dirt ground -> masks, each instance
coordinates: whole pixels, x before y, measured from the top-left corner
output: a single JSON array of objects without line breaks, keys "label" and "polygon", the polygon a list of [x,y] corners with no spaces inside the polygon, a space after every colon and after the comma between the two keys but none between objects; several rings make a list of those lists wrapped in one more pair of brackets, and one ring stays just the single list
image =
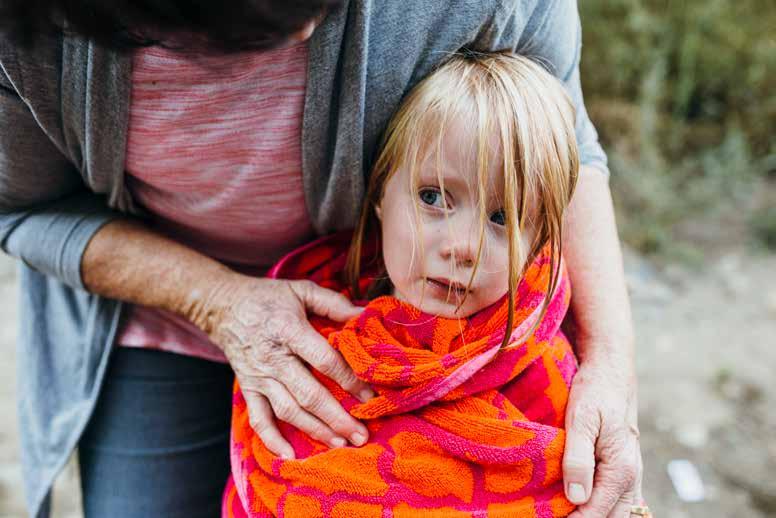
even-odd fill
[{"label": "dirt ground", "polygon": [[[626,253],[626,267],[634,308],[638,350],[637,365],[640,383],[640,418],[645,466],[645,495],[657,517],[672,518],[762,518],[776,515],[776,408],[776,255],[759,255],[735,249],[694,268],[672,265],[659,267],[631,253]],[[0,254],[0,464],[0,518],[24,517],[14,400],[15,277],[13,261]],[[667,463],[673,459],[688,459],[699,469],[706,493],[702,502],[687,503],[680,500],[667,473]],[[55,492],[54,517],[80,518],[77,470],[72,462],[61,477]]]}]

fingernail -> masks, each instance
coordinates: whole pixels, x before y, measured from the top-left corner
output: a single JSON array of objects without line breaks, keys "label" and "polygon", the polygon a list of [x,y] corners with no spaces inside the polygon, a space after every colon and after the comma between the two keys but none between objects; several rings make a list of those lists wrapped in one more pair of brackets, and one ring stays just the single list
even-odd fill
[{"label": "fingernail", "polygon": [[333,448],[340,448],[345,446],[346,445],[346,441],[344,438],[340,437],[336,437],[331,439],[329,445]]},{"label": "fingernail", "polygon": [[375,392],[371,389],[363,389],[358,393],[358,397],[361,402],[366,402],[375,396]]},{"label": "fingernail", "polygon": [[568,492],[567,496],[570,501],[575,504],[580,504],[586,501],[586,494],[584,488],[581,484],[575,483],[570,483],[568,486]]},{"label": "fingernail", "polygon": [[362,434],[358,432],[354,433],[350,436],[351,441],[354,445],[359,446],[363,445],[366,441],[366,437]]},{"label": "fingernail", "polygon": [[281,458],[285,460],[291,460],[295,458],[295,455],[293,451],[285,451],[280,454]]}]

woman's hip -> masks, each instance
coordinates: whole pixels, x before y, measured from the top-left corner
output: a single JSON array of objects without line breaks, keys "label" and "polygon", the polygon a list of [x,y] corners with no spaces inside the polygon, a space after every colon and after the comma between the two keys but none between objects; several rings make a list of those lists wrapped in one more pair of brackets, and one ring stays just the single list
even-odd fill
[{"label": "woman's hip", "polygon": [[118,347],[114,352],[95,411],[79,444],[79,457],[86,517],[109,516],[128,518],[151,516],[179,517],[219,516],[221,495],[229,472],[228,450],[233,374],[227,365],[154,350]]}]

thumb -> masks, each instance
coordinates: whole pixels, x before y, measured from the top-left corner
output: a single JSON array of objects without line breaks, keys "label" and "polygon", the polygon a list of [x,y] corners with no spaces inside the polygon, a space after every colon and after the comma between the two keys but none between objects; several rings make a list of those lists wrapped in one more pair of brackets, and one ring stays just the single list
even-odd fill
[{"label": "thumb", "polygon": [[359,315],[364,309],[353,305],[346,297],[339,293],[329,289],[319,286],[313,282],[308,280],[290,281],[289,284],[292,290],[303,303],[306,309],[317,315],[337,321],[344,321]]},{"label": "thumb", "polygon": [[569,501],[577,505],[585,503],[591,496],[595,467],[595,444],[598,433],[598,427],[589,416],[574,416],[574,412],[570,411],[567,415],[566,441],[562,465],[565,493]]}]

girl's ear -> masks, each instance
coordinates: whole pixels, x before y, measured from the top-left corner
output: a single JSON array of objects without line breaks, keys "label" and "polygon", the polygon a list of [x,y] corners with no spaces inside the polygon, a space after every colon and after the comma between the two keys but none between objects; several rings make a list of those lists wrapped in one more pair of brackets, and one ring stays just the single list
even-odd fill
[{"label": "girl's ear", "polygon": [[382,222],[382,214],[381,207],[378,205],[376,205],[375,208],[375,214],[378,220]]}]

